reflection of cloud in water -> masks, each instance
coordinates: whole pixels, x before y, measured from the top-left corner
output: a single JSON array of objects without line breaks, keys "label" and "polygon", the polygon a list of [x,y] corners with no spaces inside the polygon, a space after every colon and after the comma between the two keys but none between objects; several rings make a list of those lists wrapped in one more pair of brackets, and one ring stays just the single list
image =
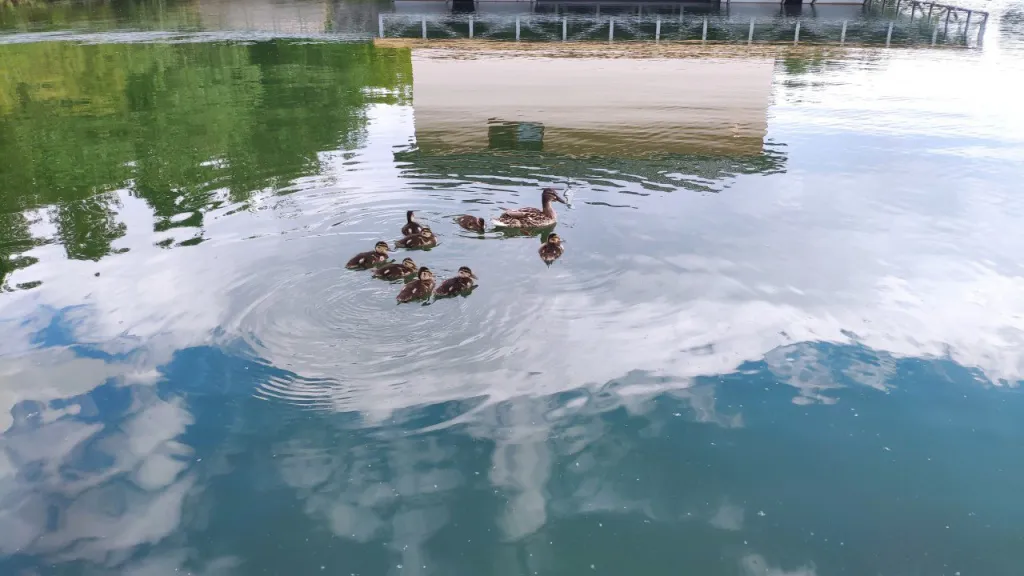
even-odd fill
[{"label": "reflection of cloud in water", "polygon": [[491,481],[497,487],[503,489],[510,495],[498,522],[506,537],[515,540],[540,528],[546,522],[546,507],[545,486],[549,477],[552,457],[548,445],[550,429],[543,425],[543,406],[530,402],[513,402],[504,410],[499,411],[499,425],[506,431],[495,436],[496,445],[492,456]]},{"label": "reflection of cloud in water", "polygon": [[816,568],[812,565],[799,567],[793,570],[787,570],[780,568],[770,566],[765,558],[758,554],[753,554],[743,557],[740,563],[745,576],[817,576]]},{"label": "reflection of cloud in water", "polygon": [[[818,343],[805,342],[774,349],[765,355],[765,362],[779,381],[798,389],[798,395],[793,401],[799,404],[818,402],[829,404],[835,403],[835,399],[824,393],[829,390],[843,388],[844,380],[883,391],[889,390],[886,382],[895,372],[895,362],[891,357],[858,347],[825,348]],[[851,348],[867,358],[852,357]]]},{"label": "reflection of cloud in water", "polygon": [[743,508],[726,502],[722,504],[711,518],[710,523],[712,526],[724,530],[737,531],[743,529],[744,516],[744,512]]},{"label": "reflection of cloud in water", "polygon": [[179,400],[163,401],[149,387],[126,388],[128,411],[116,426],[103,426],[95,416],[110,409],[91,396],[77,396],[68,400],[77,409],[56,409],[80,415],[76,417],[49,414],[55,409],[40,404],[30,411],[17,406],[13,425],[0,438],[0,554],[28,553],[55,562],[79,561],[136,574],[154,573],[155,565],[181,567],[183,558],[159,560],[160,554],[142,564],[132,566],[132,553],[142,546],[156,546],[178,530],[186,496],[195,487],[195,477],[186,471],[191,450],[176,440],[193,420]]},{"label": "reflection of cloud in water", "polygon": [[449,522],[448,508],[454,491],[463,485],[463,478],[451,458],[452,450],[441,445],[436,437],[408,436],[387,440],[382,451],[377,442],[364,438],[357,444],[342,446],[333,443],[330,450],[320,445],[322,438],[295,438],[274,448],[284,482],[294,490],[303,502],[306,514],[323,522],[336,536],[361,543],[384,538],[400,557],[404,574],[421,574],[424,567],[432,564],[424,549],[428,538]]}]

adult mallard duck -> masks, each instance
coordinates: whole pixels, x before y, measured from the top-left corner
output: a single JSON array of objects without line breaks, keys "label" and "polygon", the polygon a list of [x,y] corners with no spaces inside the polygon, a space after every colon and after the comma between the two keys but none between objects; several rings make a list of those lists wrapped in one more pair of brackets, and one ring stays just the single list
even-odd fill
[{"label": "adult mallard duck", "polygon": [[470,292],[474,287],[473,280],[477,278],[469,267],[464,266],[459,268],[457,276],[446,280],[434,290],[435,295],[440,297],[461,295]]},{"label": "adult mallard duck", "polygon": [[419,223],[415,221],[413,209],[412,210],[407,211],[407,223],[402,227],[401,232],[403,236],[407,236],[419,234],[423,228]]},{"label": "adult mallard duck", "polygon": [[387,261],[389,248],[387,243],[383,241],[377,241],[374,251],[361,253],[350,259],[346,265],[346,268],[350,269],[365,270],[379,265]]},{"label": "adult mallard duck", "polygon": [[434,275],[427,267],[422,267],[418,269],[417,279],[405,285],[397,297],[397,301],[400,303],[423,299],[430,296],[434,287]]},{"label": "adult mallard duck", "polygon": [[485,226],[486,224],[484,219],[468,215],[462,215],[456,218],[456,221],[459,226],[469,231],[477,232],[483,234],[485,231]]},{"label": "adult mallard duck", "polygon": [[542,193],[542,209],[527,207],[506,211],[492,222],[496,226],[505,228],[528,229],[545,228],[555,225],[557,221],[557,215],[551,203],[555,201],[565,204],[565,200],[553,188],[545,188]]},{"label": "adult mallard duck", "polygon": [[436,237],[432,232],[429,227],[423,227],[421,231],[417,234],[409,235],[395,242],[396,248],[418,249],[431,248],[437,246],[437,241]]},{"label": "adult mallard duck", "polygon": [[557,234],[553,233],[548,236],[546,241],[541,246],[539,250],[540,257],[545,263],[550,265],[553,262],[563,254],[564,250],[561,239]]},{"label": "adult mallard duck", "polygon": [[417,264],[410,258],[406,258],[400,263],[394,263],[383,266],[374,271],[373,277],[391,281],[398,280],[415,274],[417,270]]}]

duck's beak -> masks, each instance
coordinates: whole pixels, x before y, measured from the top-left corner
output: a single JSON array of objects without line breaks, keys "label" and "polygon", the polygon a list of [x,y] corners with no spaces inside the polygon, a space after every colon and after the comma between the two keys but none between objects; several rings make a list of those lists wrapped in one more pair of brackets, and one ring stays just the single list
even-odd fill
[{"label": "duck's beak", "polygon": [[559,194],[556,191],[555,196],[556,200],[564,204],[568,204],[567,203],[563,196]]},{"label": "duck's beak", "polygon": [[470,277],[475,280],[479,278],[473,273],[470,273]]}]

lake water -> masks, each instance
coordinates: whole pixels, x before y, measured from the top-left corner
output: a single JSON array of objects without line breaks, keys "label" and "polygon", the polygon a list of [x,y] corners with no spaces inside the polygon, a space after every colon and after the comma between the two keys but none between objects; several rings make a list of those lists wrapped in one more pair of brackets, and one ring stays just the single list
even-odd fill
[{"label": "lake water", "polygon": [[[1024,536],[1024,394],[1024,235],[1024,118],[1018,101],[1024,58],[1022,4],[994,4],[984,48],[780,52],[724,50],[718,58],[632,57],[629,52],[544,53],[431,51],[317,40],[193,36],[166,43],[154,32],[93,33],[58,41],[7,12],[0,53],[0,575],[673,575],[776,576],[1017,575]],[[343,268],[350,256],[396,238],[410,208],[441,237],[437,249],[408,254],[443,278],[468,264],[481,279],[470,297],[396,306],[398,287]],[[566,254],[548,268],[538,257],[539,238],[463,232],[451,220],[460,213],[495,217],[502,207],[537,204],[543,186],[572,187],[572,207],[557,205]],[[126,24],[151,19],[143,2]]]}]

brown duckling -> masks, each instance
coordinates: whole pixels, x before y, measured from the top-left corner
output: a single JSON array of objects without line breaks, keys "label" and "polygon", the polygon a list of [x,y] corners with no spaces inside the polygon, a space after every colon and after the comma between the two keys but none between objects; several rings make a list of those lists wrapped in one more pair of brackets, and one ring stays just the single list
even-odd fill
[{"label": "brown duckling", "polygon": [[516,229],[528,229],[545,228],[553,226],[557,223],[557,215],[552,205],[555,201],[566,204],[565,199],[560,196],[557,191],[552,188],[544,188],[542,194],[542,209],[531,207],[525,207],[506,211],[492,222],[497,227]]},{"label": "brown duckling", "polygon": [[401,303],[428,298],[431,294],[433,290],[435,281],[433,273],[427,267],[420,267],[417,274],[417,279],[405,285],[397,297],[397,301]]},{"label": "brown duckling", "polygon": [[457,276],[446,280],[434,290],[436,296],[440,297],[461,295],[470,292],[474,287],[473,280],[477,278],[469,267],[464,266],[459,268]]},{"label": "brown duckling", "polygon": [[403,236],[407,236],[420,234],[424,227],[415,221],[413,209],[407,212],[407,223],[402,227],[401,232]]},{"label": "brown duckling", "polygon": [[382,266],[373,272],[373,277],[391,281],[398,280],[415,274],[417,270],[417,264],[410,258],[406,258],[400,263],[393,263]]},{"label": "brown duckling", "polygon": [[348,261],[345,268],[352,269],[363,270],[375,267],[387,261],[389,248],[387,243],[383,241],[377,241],[374,251],[362,253],[358,254]]},{"label": "brown duckling", "polygon": [[477,232],[481,234],[485,233],[485,220],[482,218],[474,217],[470,215],[462,215],[456,218],[456,221],[460,227],[469,231]]},{"label": "brown duckling", "polygon": [[564,251],[561,238],[556,233],[551,233],[546,240],[541,246],[539,250],[539,255],[544,262],[549,265],[562,255]]},{"label": "brown duckling", "polygon": [[436,237],[432,232],[429,227],[422,227],[422,231],[417,234],[409,235],[395,242],[397,248],[420,249],[431,248],[437,246],[437,241]]}]

